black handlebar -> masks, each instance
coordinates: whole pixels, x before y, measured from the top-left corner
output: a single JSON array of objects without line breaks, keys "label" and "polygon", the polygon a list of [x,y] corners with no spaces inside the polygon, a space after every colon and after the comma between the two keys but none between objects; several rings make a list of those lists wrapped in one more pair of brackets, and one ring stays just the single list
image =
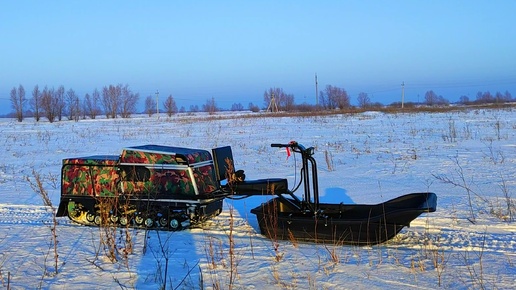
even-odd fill
[{"label": "black handlebar", "polygon": [[296,148],[300,147],[304,148],[305,147],[299,144],[295,141],[292,141],[287,144],[283,144],[275,143],[271,144],[271,147],[284,148]]},{"label": "black handlebar", "polygon": [[283,144],[275,143],[271,144],[271,147],[282,148],[290,148],[295,152],[299,152],[303,154],[306,153],[308,153],[308,155],[312,155],[314,150],[313,151],[314,148],[313,147],[307,148],[295,141],[292,141],[287,144]]},{"label": "black handlebar", "polygon": [[291,147],[291,144],[282,144],[275,143],[271,144],[271,147],[276,147],[280,148]]},{"label": "black handlebar", "polygon": [[[306,148],[301,144],[295,141],[291,141],[287,144],[272,143],[270,147],[283,148],[287,148],[288,156],[290,156],[289,148],[292,151],[300,154],[302,159],[301,178],[298,185],[290,192],[295,192],[303,182],[304,186],[304,201],[309,203],[306,205],[302,205],[305,203],[301,203],[302,208],[303,207],[307,206],[307,208],[314,212],[317,212],[319,207],[319,195],[318,188],[317,167],[315,159],[313,157],[315,151],[315,147],[310,147]],[[314,204],[310,206],[311,200],[311,191],[313,189]],[[309,163],[311,166],[311,171],[312,175],[310,179],[309,167]],[[310,187],[310,183],[312,183],[312,189]]]}]

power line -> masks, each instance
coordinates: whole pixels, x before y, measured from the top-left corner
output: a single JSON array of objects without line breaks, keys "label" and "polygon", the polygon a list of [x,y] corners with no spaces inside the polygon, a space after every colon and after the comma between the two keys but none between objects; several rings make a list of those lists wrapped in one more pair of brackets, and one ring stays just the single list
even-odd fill
[{"label": "power line", "polygon": [[516,80],[500,80],[500,81],[478,82],[473,81],[465,82],[461,82],[439,83],[415,83],[409,86],[409,87],[414,88],[424,87],[441,88],[445,88],[478,87],[486,86],[503,85],[507,85],[516,84]]}]

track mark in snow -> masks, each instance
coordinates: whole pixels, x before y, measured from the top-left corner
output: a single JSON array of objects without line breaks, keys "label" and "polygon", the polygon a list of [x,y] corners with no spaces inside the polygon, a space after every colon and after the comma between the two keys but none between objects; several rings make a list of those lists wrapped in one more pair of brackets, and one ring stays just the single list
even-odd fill
[{"label": "track mark in snow", "polygon": [[399,240],[395,244],[405,247],[425,247],[450,250],[501,252],[516,252],[516,234],[511,231],[498,231],[494,232],[484,231],[467,231],[463,229],[446,228],[442,228],[437,231],[413,231],[409,230],[403,231],[395,238]]},{"label": "track mark in snow", "polygon": [[[30,205],[22,205],[4,204],[0,204],[0,224],[47,224],[52,223],[52,209],[46,206]],[[63,219],[59,219],[59,224],[66,223],[70,223]]]}]

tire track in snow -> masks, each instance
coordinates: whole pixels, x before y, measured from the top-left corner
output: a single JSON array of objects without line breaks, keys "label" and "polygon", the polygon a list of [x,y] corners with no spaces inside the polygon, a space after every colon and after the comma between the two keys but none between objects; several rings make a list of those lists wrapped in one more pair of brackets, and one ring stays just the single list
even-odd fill
[{"label": "tire track in snow", "polygon": [[[392,241],[387,244],[393,247],[420,247],[424,245],[431,247],[454,249],[462,249],[466,251],[478,251],[482,249],[485,251],[516,252],[516,235],[514,231],[508,230],[496,232],[482,231],[468,231],[441,226],[439,230],[434,229],[430,231],[420,231],[404,230]],[[50,225],[52,222],[52,209],[46,206],[40,205],[28,205],[0,204],[0,224],[19,224]],[[67,218],[58,218],[59,225],[77,225]],[[424,226],[415,222],[415,227]],[[250,234],[247,230],[244,235]],[[210,222],[218,220],[216,219]]]},{"label": "tire track in snow", "polygon": [[438,249],[472,251],[479,252],[483,251],[496,252],[516,252],[516,234],[512,226],[504,228],[500,227],[492,229],[486,229],[475,228],[468,230],[465,228],[454,228],[442,225],[438,228],[433,228],[426,231],[424,229],[420,231],[404,230],[395,238],[397,242],[393,243],[403,247],[425,247]]},{"label": "tire track in snow", "polygon": [[[52,209],[46,206],[30,205],[1,204],[0,204],[0,224],[50,224],[53,222],[52,217]],[[71,224],[70,220],[63,218],[58,218],[59,225],[66,224]]]}]

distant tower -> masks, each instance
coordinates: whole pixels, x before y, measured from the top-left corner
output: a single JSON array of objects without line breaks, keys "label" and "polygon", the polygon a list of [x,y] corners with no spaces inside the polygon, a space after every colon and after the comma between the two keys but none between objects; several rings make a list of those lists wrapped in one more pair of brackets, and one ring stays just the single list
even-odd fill
[{"label": "distant tower", "polygon": [[404,106],[404,83],[403,81],[401,85],[402,89],[402,94],[401,107],[403,110]]},{"label": "distant tower", "polygon": [[315,89],[316,95],[315,93],[316,99],[316,104],[317,106],[319,102],[318,101],[318,84],[317,73],[315,73]]},{"label": "distant tower", "polygon": [[271,99],[267,109],[267,113],[270,109],[271,111],[272,112],[278,112],[278,108],[275,100],[274,93],[271,94]]}]

